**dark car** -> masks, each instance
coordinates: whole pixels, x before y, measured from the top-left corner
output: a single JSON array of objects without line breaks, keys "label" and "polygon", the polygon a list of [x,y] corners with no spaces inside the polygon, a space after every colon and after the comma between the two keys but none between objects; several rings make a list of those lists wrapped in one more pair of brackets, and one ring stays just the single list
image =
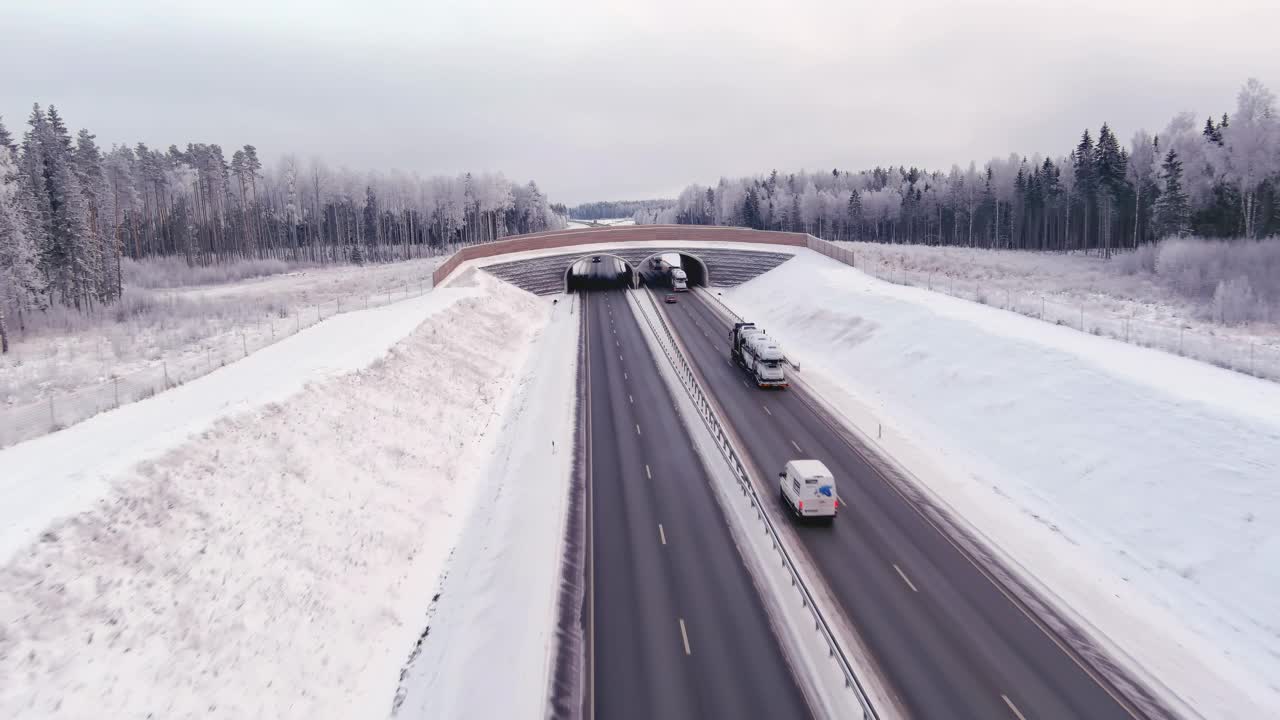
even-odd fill
[{"label": "dark car", "polygon": [[602,261],[601,260],[600,256],[593,256],[592,261],[592,263],[599,263]]},{"label": "dark car", "polygon": [[677,296],[673,294],[667,294],[665,297],[665,302],[669,304],[673,304],[677,302]]}]

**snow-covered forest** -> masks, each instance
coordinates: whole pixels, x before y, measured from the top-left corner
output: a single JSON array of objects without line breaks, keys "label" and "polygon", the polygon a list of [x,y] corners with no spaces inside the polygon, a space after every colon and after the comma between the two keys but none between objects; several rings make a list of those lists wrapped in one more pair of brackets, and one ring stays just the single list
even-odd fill
[{"label": "snow-covered forest", "polygon": [[1126,145],[1105,122],[1096,133],[1086,129],[1064,153],[1007,156],[944,171],[899,166],[857,171],[837,170],[721,179],[716,186],[689,185],[667,208],[640,210],[634,216],[638,223],[719,224],[806,232],[829,239],[1022,249],[1099,251],[1103,255],[1173,236],[1262,238],[1280,231],[1280,123],[1274,94],[1255,79],[1241,88],[1234,112],[1201,119],[1192,113],[1177,114],[1159,134],[1138,129]]},{"label": "snow-covered forest", "polygon": [[676,201],[669,199],[653,199],[637,201],[601,201],[585,203],[569,208],[569,218],[584,220],[595,220],[631,217],[637,213],[662,210],[673,205]]},{"label": "snow-covered forest", "polygon": [[564,220],[534,182],[518,185],[499,174],[467,174],[456,177],[425,177],[395,171],[385,174],[329,168],[320,158],[304,163],[286,154],[275,168],[265,168],[254,145],[246,145],[228,154],[217,144],[194,143],[161,151],[142,144],[101,148],[87,129],[73,136],[56,108],[35,106],[20,140],[0,122],[0,344],[7,353],[13,325],[23,326],[38,313],[57,305],[88,314],[119,299],[126,286],[121,259],[181,258],[189,266],[207,266],[236,261],[272,259],[307,264],[356,263],[424,257],[451,245],[483,242],[509,235],[563,227]]}]

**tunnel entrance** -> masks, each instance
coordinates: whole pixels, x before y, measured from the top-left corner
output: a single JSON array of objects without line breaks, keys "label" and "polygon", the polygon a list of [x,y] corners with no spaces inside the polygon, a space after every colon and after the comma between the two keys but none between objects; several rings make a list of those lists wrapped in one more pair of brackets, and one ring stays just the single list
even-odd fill
[{"label": "tunnel entrance", "polygon": [[632,288],[638,285],[637,272],[631,264],[622,258],[608,254],[599,254],[581,257],[571,263],[565,274],[565,287],[567,292],[573,292]]},{"label": "tunnel entrance", "polygon": [[672,289],[674,284],[671,270],[676,268],[683,270],[688,288],[708,286],[710,279],[706,264],[699,258],[684,252],[668,251],[648,256],[640,264],[640,282],[646,287]]}]

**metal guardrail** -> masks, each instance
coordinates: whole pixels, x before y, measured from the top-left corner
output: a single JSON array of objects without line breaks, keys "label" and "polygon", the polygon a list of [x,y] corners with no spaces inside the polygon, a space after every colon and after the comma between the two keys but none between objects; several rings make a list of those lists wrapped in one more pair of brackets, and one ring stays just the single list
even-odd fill
[{"label": "metal guardrail", "polygon": [[814,620],[815,631],[821,633],[828,647],[829,656],[839,667],[844,677],[845,687],[855,693],[863,712],[863,720],[879,720],[879,716],[872,705],[847,656],[837,640],[828,622],[821,612],[768,515],[741,458],[733,448],[725,429],[697,378],[693,368],[677,344],[673,333],[662,314],[657,302],[648,290],[640,290],[646,297],[661,328],[660,333],[647,313],[642,313],[689,395],[731,469],[744,495],[749,499],[780,557],[783,566],[789,573],[793,587],[797,588],[803,604],[810,612]]}]

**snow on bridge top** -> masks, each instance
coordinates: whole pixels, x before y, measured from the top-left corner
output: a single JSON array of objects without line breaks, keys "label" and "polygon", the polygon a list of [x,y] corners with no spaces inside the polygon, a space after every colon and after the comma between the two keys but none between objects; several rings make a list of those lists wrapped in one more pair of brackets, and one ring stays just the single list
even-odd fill
[{"label": "snow on bridge top", "polygon": [[729,247],[697,247],[660,245],[654,246],[578,250],[484,265],[481,269],[534,294],[543,295],[564,292],[567,288],[567,272],[575,262],[597,255],[613,257],[623,260],[638,272],[647,258],[666,253],[679,254],[700,266],[696,272],[690,268],[692,276],[698,278],[697,283],[722,287],[735,286],[774,268],[793,257],[789,253]]},{"label": "snow on bridge top", "polygon": [[434,284],[438,286],[450,276],[460,265],[468,261],[515,253],[607,243],[633,243],[640,242],[665,243],[685,241],[743,243],[805,247],[808,243],[808,235],[801,233],[764,231],[730,227],[675,225],[633,225],[553,231],[524,235],[505,240],[466,247],[458,251],[436,269],[433,275]]}]

